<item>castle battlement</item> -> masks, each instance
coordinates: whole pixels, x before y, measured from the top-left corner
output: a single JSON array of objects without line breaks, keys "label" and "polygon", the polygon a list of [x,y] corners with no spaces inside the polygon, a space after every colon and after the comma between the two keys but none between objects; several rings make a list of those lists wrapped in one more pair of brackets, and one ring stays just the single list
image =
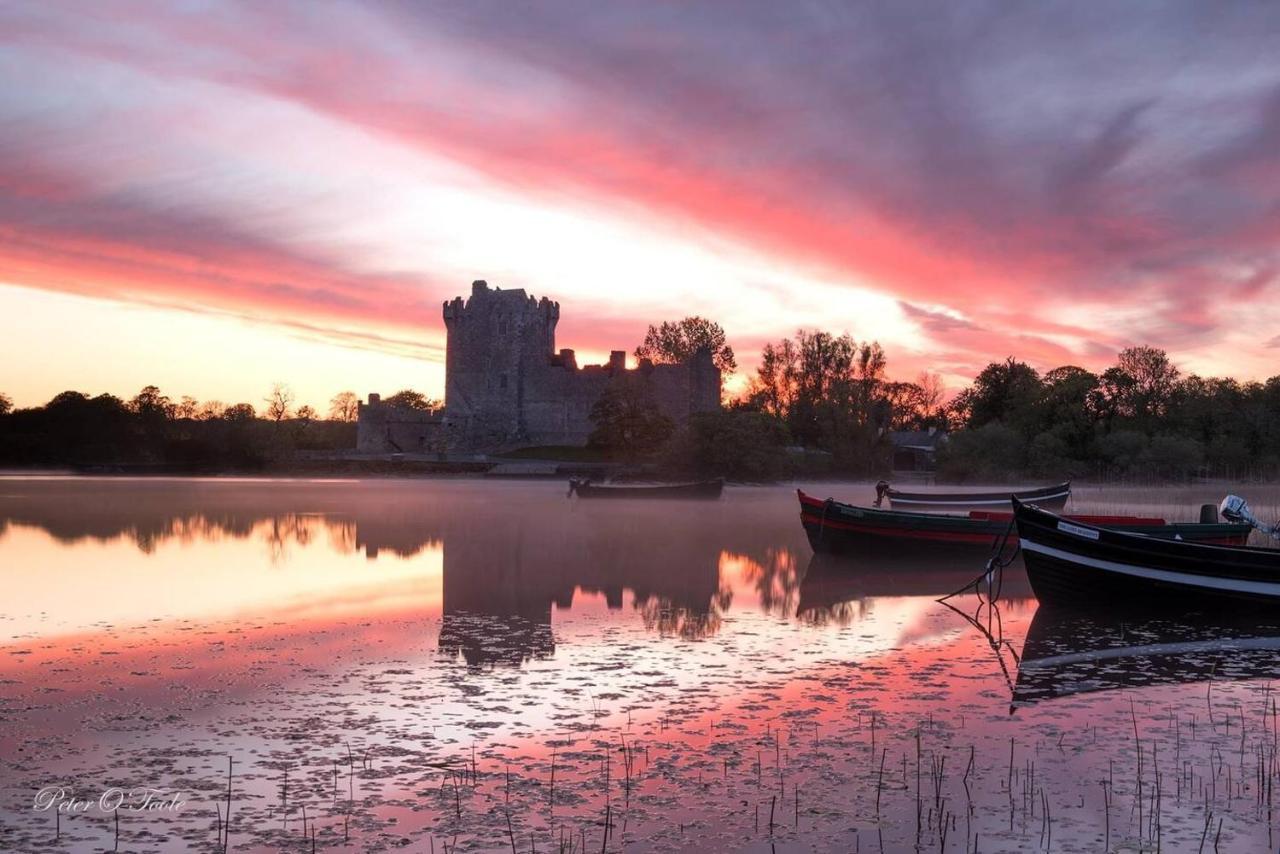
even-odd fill
[{"label": "castle battlement", "polygon": [[477,280],[472,283],[472,293],[465,301],[461,295],[443,303],[443,317],[447,328],[455,324],[468,321],[484,321],[496,316],[506,315],[511,316],[522,315],[528,320],[538,320],[553,327],[559,318],[560,307],[558,302],[554,302],[544,297],[540,299],[526,293],[523,289],[504,290],[500,288],[490,288],[485,280]]}]

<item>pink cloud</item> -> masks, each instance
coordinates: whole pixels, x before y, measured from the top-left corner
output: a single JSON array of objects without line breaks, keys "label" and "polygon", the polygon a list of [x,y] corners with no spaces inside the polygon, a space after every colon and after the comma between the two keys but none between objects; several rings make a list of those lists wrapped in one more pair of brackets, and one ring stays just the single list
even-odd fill
[{"label": "pink cloud", "polygon": [[[32,10],[7,15],[9,43],[282,99],[381,137],[466,164],[534,201],[566,198],[700,238],[715,235],[755,249],[784,265],[891,293],[924,336],[922,356],[902,356],[902,367],[942,365],[960,372],[1011,353],[1045,367],[1072,362],[1097,367],[1128,343],[1154,343],[1174,350],[1209,345],[1227,335],[1242,304],[1272,301],[1280,212],[1264,181],[1280,167],[1280,67],[1263,63],[1257,86],[1242,86],[1233,70],[1241,52],[1264,54],[1274,12],[1236,8],[1187,55],[1185,36],[1197,25],[1176,9],[1152,18],[1118,12],[1104,21],[1068,8],[982,18],[959,6],[926,22],[884,7],[842,10],[810,20],[763,3],[695,8],[522,6],[478,2],[445,9],[397,3],[316,7],[228,3],[201,15],[146,4]],[[413,300],[417,280],[355,272],[226,226],[234,211],[174,224],[167,213],[109,199],[92,222],[80,210],[87,200],[66,174],[31,175],[25,170],[0,177],[0,264],[29,285],[188,297],[234,311],[299,312],[320,321],[351,320],[439,330],[438,308]],[[600,350],[627,346],[643,323],[604,316],[565,320],[563,345]],[[1087,328],[1058,320],[1066,304],[1141,316],[1131,327]],[[1203,69],[1196,86],[1175,89],[1162,82],[1188,61]],[[1213,133],[1188,133],[1212,104]],[[556,298],[554,281],[530,288]]]}]

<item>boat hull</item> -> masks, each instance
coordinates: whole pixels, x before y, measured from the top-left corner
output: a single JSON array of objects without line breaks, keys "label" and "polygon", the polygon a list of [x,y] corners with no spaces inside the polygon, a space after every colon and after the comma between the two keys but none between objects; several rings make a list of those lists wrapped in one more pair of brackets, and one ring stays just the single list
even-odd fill
[{"label": "boat hull", "polygon": [[1074,522],[1015,501],[1015,512],[1027,577],[1039,601],[1057,605],[1140,604],[1144,606],[1258,603],[1280,604],[1280,550],[1159,539]]},{"label": "boat hull", "polygon": [[[847,554],[879,549],[900,550],[904,548],[927,550],[967,548],[989,550],[997,539],[1008,534],[1010,544],[1017,542],[1017,531],[1011,528],[1012,513],[973,512],[969,515],[912,513],[865,508],[810,496],[798,490],[801,512],[801,520],[812,548],[818,553]],[[1164,538],[1227,544],[1244,544],[1250,529],[1248,525],[1225,523],[1192,523],[1166,524],[1160,519],[1112,516],[1072,516],[1077,520]]]},{"label": "boat hull", "polygon": [[721,480],[683,484],[644,486],[596,485],[585,483],[570,483],[571,494],[586,499],[660,499],[713,500],[720,499],[725,481]]},{"label": "boat hull", "polygon": [[907,511],[930,511],[1008,510],[1011,498],[1015,496],[1028,503],[1033,503],[1047,510],[1060,510],[1064,508],[1071,492],[1070,482],[1029,490],[958,493],[914,493],[892,489],[888,490],[887,494],[891,509]]}]

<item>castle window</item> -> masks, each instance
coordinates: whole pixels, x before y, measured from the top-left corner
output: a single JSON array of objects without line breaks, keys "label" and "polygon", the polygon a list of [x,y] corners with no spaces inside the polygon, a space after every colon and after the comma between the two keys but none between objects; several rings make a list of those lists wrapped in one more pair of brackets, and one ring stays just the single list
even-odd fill
[{"label": "castle window", "polygon": [[505,373],[500,376],[500,388],[504,390],[508,387],[508,378]]}]

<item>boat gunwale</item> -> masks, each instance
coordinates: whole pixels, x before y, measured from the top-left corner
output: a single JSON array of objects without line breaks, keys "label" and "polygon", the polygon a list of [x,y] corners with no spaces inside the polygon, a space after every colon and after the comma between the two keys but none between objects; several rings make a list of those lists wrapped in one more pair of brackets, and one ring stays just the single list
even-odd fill
[{"label": "boat gunwale", "polygon": [[1071,492],[1071,481],[1066,481],[1061,483],[1029,489],[1011,489],[1007,491],[960,492],[944,493],[924,493],[897,490],[891,487],[886,494],[891,502],[925,504],[953,504],[957,505],[1006,502],[1015,497],[1030,501],[1069,497]]}]

